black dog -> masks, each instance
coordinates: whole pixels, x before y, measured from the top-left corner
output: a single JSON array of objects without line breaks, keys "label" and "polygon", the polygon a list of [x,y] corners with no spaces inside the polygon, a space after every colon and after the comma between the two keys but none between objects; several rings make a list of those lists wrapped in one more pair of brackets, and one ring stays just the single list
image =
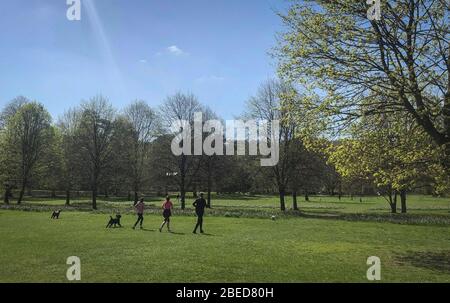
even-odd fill
[{"label": "black dog", "polygon": [[114,218],[111,216],[110,215],[110,220],[107,225],[106,228],[110,228],[113,227],[115,228],[117,224],[119,227],[123,227],[122,226],[120,223],[121,216],[122,215],[118,214],[117,213],[116,218]]},{"label": "black dog", "polygon": [[61,212],[61,210],[57,210],[53,212],[51,218],[52,219],[59,219],[59,216]]}]

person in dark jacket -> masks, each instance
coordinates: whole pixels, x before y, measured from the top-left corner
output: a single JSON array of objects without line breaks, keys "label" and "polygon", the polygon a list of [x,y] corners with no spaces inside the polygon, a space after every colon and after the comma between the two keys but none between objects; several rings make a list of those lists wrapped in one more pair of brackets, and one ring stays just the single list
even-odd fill
[{"label": "person in dark jacket", "polygon": [[200,198],[197,199],[193,204],[194,208],[195,206],[195,210],[197,217],[197,223],[193,232],[195,235],[196,233],[198,228],[200,228],[200,232],[203,233],[204,233],[203,226],[203,221],[204,211],[206,207],[207,204],[205,199],[204,198],[204,194],[202,193],[200,193]]}]

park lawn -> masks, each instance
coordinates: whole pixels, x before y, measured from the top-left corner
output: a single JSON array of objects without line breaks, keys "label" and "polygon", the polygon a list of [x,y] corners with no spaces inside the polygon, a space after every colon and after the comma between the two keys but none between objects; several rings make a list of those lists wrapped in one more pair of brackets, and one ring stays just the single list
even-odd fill
[{"label": "park lawn", "polygon": [[[302,196],[298,196],[298,205],[301,210],[309,212],[348,214],[362,213],[381,214],[386,214],[390,213],[390,207],[387,202],[383,197],[375,196],[362,197],[362,203],[356,195],[353,199],[347,196],[343,196],[340,201],[337,196],[310,196],[310,201],[306,202]],[[239,195],[213,195],[212,206],[218,208],[248,209],[275,210],[279,210],[279,200],[278,196],[262,195],[247,196]],[[436,214],[450,216],[450,197],[442,198],[420,195],[409,195],[407,201],[408,213],[413,214],[428,215],[432,215]],[[131,202],[127,201],[123,198],[98,198],[98,205],[100,209],[131,209]],[[63,206],[66,200],[59,198],[55,199],[47,198],[26,198],[24,205],[34,205]],[[146,197],[146,204],[159,207],[164,199],[163,197]],[[91,202],[87,199],[75,199],[70,203],[74,206],[84,206],[89,209]],[[286,196],[286,208],[292,208],[292,197]],[[186,207],[190,209],[194,198],[188,197],[186,201]],[[173,199],[176,208],[179,208],[179,203]],[[397,206],[400,213],[400,200]]]},{"label": "park lawn", "polygon": [[81,258],[82,282],[366,282],[367,260],[369,256],[380,256],[382,282],[450,282],[450,226],[408,225],[373,222],[352,222],[340,220],[295,218],[274,220],[264,219],[205,217],[206,235],[195,235],[191,233],[195,218],[185,216],[172,218],[175,233],[159,232],[157,228],[161,220],[159,216],[152,215],[145,218],[145,230],[132,230],[131,226],[135,218],[131,215],[124,215],[122,222],[125,228],[105,229],[108,215],[85,212],[63,212],[60,220],[50,220],[50,213],[0,210],[0,238],[2,250],[0,257],[0,282],[66,282],[66,257],[77,256]]}]

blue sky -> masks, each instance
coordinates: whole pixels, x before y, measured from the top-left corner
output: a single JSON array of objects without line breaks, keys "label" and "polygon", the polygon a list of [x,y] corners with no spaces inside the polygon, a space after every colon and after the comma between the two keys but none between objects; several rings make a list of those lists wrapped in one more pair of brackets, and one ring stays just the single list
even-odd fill
[{"label": "blue sky", "polygon": [[274,11],[284,11],[289,2],[281,0],[82,0],[81,21],[68,21],[66,17],[67,5],[65,0],[0,0],[0,107],[20,95],[42,102],[55,118],[66,110],[95,95],[101,94],[109,98],[116,108],[121,109],[135,99],[142,99],[155,107],[162,103],[165,97],[178,91],[195,93],[201,102],[208,105],[225,119],[241,114],[245,102],[257,89],[260,83],[276,74],[276,65],[267,53],[275,44],[275,33],[281,29],[281,23]]}]

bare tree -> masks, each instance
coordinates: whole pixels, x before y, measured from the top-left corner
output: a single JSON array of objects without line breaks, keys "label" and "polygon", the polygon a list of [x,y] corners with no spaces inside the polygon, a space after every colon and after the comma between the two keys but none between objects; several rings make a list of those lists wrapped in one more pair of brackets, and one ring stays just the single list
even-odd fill
[{"label": "bare tree", "polygon": [[[169,129],[174,122],[182,120],[187,121],[193,126],[194,120],[194,116],[196,112],[202,112],[203,108],[195,96],[191,94],[186,94],[179,93],[168,97],[165,101],[160,110],[165,127]],[[199,168],[199,164],[196,160],[194,156],[183,154],[177,157],[177,174],[174,176],[177,180],[180,191],[181,207],[185,209],[185,201],[186,191],[192,182],[192,177]],[[186,142],[182,143],[186,145]],[[172,173],[171,171],[166,173]]]},{"label": "bare tree", "polygon": [[254,119],[265,120],[270,122],[276,120],[280,120],[279,140],[280,152],[279,151],[280,158],[278,164],[271,168],[275,184],[278,189],[280,201],[280,207],[283,212],[286,208],[285,199],[286,190],[291,176],[290,171],[293,167],[292,159],[292,143],[295,137],[296,125],[293,120],[287,119],[286,112],[282,107],[283,99],[291,95],[292,87],[285,83],[275,80],[269,80],[261,85],[256,95],[249,100],[247,104],[247,111],[244,116]]},{"label": "bare tree", "polygon": [[150,146],[151,141],[154,140],[160,129],[160,124],[156,112],[143,101],[137,100],[125,109],[125,117],[132,127],[131,131],[132,135],[131,142],[130,151],[131,176],[134,193],[134,202],[138,202],[138,193],[141,188],[143,180],[143,175],[145,168],[145,163],[149,156]]}]

